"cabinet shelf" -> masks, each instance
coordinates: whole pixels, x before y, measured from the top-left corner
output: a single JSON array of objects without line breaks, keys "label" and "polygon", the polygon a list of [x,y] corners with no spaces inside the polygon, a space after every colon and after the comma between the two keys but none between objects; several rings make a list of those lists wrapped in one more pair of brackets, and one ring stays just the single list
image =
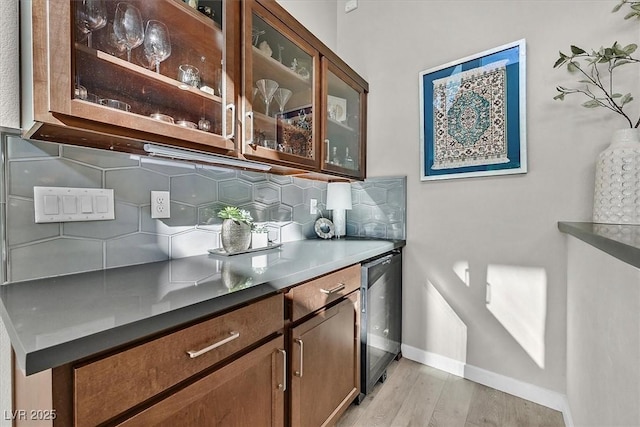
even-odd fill
[{"label": "cabinet shelf", "polygon": [[279,82],[286,82],[286,87],[295,93],[306,92],[311,92],[312,78],[305,78],[291,69],[252,45],[254,65],[253,76],[255,81],[262,79],[270,79]]}]

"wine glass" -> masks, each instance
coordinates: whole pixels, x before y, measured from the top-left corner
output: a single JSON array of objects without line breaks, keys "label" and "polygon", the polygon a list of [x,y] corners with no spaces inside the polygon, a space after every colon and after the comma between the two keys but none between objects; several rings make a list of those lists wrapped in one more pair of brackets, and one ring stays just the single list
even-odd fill
[{"label": "wine glass", "polygon": [[88,47],[92,48],[92,32],[104,27],[107,23],[107,14],[104,0],[81,0],[76,3],[75,16],[75,21],[76,25],[82,34],[87,36],[87,43]]},{"label": "wine glass", "polygon": [[120,2],[116,7],[113,28],[114,33],[117,39],[126,46],[127,54],[127,60],[131,63],[131,50],[141,45],[144,39],[144,34],[143,23],[140,12],[136,7],[125,2]]},{"label": "wine glass", "polygon": [[265,115],[269,116],[269,105],[273,97],[275,92],[279,85],[276,81],[268,79],[261,79],[256,81],[256,85],[260,94],[261,94],[265,102]]},{"label": "wine glass", "polygon": [[160,63],[168,58],[171,54],[171,44],[168,30],[165,24],[159,21],[153,20],[149,20],[146,27],[144,39],[144,47],[145,55],[149,58],[152,65],[155,65],[156,72],[159,73],[159,67]]},{"label": "wine glass", "polygon": [[279,87],[274,93],[273,99],[275,99],[278,104],[280,113],[282,115],[284,111],[284,108],[292,95],[292,91],[288,89]]},{"label": "wine glass", "polygon": [[101,35],[99,49],[103,50],[108,53],[114,56],[118,57],[122,57],[127,50],[125,43],[116,36],[113,27],[113,25],[110,21]]}]

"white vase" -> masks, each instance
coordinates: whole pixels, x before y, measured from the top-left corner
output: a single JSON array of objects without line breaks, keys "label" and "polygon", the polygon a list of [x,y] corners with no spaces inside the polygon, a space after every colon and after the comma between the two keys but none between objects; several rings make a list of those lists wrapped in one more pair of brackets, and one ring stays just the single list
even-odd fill
[{"label": "white vase", "polygon": [[640,134],[637,128],[629,128],[615,131],[610,144],[597,158],[594,194],[593,222],[609,224],[640,224]]}]

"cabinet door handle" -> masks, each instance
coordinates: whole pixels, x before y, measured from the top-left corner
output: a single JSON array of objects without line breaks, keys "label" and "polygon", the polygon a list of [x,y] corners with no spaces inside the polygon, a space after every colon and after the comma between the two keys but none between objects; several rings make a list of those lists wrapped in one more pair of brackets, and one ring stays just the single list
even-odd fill
[{"label": "cabinet door handle", "polygon": [[320,291],[321,292],[328,295],[342,291],[344,288],[345,290],[346,285],[342,283],[341,283],[337,286],[331,289],[326,290],[328,289],[321,288]]},{"label": "cabinet door handle", "polygon": [[282,391],[286,391],[287,373],[287,358],[286,351],[283,349],[278,349],[278,353],[279,352],[282,354],[283,358],[283,382],[280,384],[278,384],[278,389]]},{"label": "cabinet door handle", "polygon": [[[232,114],[232,124],[230,133],[226,135],[227,140],[228,139],[233,139],[235,136],[236,121],[235,108],[235,104],[229,104],[226,106],[226,110],[231,110]],[[225,121],[226,123],[226,118]]]},{"label": "cabinet door handle", "polygon": [[240,332],[231,331],[233,332],[229,332],[230,336],[215,343],[207,347],[197,351],[193,350],[191,351],[187,351],[187,353],[192,359],[200,356],[212,350],[232,341],[236,339],[240,336]]},{"label": "cabinet door handle", "polygon": [[249,138],[247,142],[247,145],[253,145],[254,143],[253,139],[254,137],[254,115],[252,111],[246,112],[246,116],[249,120],[249,124],[250,134]]},{"label": "cabinet door handle", "polygon": [[301,339],[298,338],[293,340],[298,344],[299,344],[300,349],[299,356],[300,357],[299,370],[294,373],[298,377],[302,378],[303,374],[303,365],[304,347],[303,342]]}]

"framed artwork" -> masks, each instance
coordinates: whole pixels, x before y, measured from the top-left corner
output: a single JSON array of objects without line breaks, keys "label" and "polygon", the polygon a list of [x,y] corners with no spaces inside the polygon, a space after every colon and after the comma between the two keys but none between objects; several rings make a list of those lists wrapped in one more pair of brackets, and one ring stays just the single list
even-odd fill
[{"label": "framed artwork", "polygon": [[420,131],[421,181],[457,178],[525,173],[527,169],[526,154],[526,128],[525,43],[523,39],[484,52],[420,72],[419,76],[420,96]]}]

